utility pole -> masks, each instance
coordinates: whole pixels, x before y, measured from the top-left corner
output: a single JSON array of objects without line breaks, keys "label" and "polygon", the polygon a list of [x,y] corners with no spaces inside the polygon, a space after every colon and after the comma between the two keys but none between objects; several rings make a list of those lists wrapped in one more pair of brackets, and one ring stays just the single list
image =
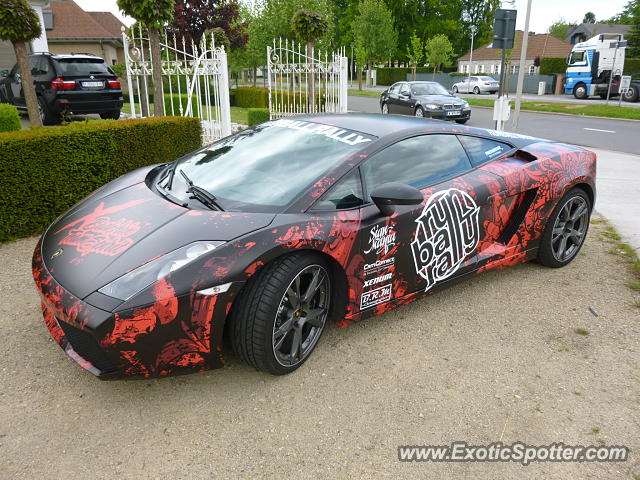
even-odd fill
[{"label": "utility pole", "polygon": [[[477,28],[474,24],[470,26],[471,38],[471,45],[470,56],[468,74],[468,82],[470,82],[471,70],[472,63],[473,59],[473,52],[474,38],[476,31],[477,33]],[[471,93],[469,92],[467,91],[467,93]]]},{"label": "utility pole", "polygon": [[491,48],[502,50],[501,59],[501,72],[500,79],[499,96],[494,105],[494,111],[495,129],[502,130],[504,126],[504,122],[508,120],[509,114],[509,110],[508,87],[506,90],[507,95],[505,97],[506,69],[506,50],[514,48],[515,30],[515,26],[517,15],[517,11],[513,9],[497,9],[495,14],[494,25],[493,42]]},{"label": "utility pole", "polygon": [[527,5],[525,21],[525,27],[523,35],[523,41],[521,47],[521,51],[516,93],[516,99],[512,124],[512,131],[516,132],[518,128],[519,115],[520,111],[524,76],[524,66],[526,59],[529,31],[529,25],[532,0],[528,0]]}]

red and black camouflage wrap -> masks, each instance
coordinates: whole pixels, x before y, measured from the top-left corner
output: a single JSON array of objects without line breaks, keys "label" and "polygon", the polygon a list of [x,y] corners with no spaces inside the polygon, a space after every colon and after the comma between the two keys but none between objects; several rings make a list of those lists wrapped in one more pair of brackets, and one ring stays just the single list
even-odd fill
[{"label": "red and black camouflage wrap", "polygon": [[[279,214],[191,210],[165,200],[149,188],[149,180],[160,167],[147,167],[124,176],[91,195],[56,220],[37,245],[33,259],[33,275],[41,297],[44,320],[53,338],[77,364],[100,378],[149,377],[202,371],[223,366],[222,344],[224,328],[230,312],[248,279],[276,257],[308,249],[325,255],[332,267],[337,296],[332,317],[342,327],[413,301],[472,274],[525,262],[534,258],[547,221],[558,201],[571,188],[579,184],[593,200],[595,193],[595,155],[581,148],[522,137],[498,139],[514,144],[510,152],[468,172],[422,190],[425,199],[419,206],[396,206],[394,215],[384,217],[374,204],[342,211],[318,212],[308,210],[340,178],[385,146],[415,134],[435,133],[487,135],[481,130],[435,122],[411,123],[407,129],[397,120],[386,135],[371,132],[380,137],[311,185],[291,206]],[[222,245],[163,278],[124,302],[109,298],[97,292],[105,284],[141,265],[194,241],[220,241]],[[428,248],[438,248],[436,237],[461,242],[455,260],[446,265]],[[446,218],[439,233],[434,230],[441,207],[455,204],[464,210],[456,223]],[[218,294],[201,293],[208,288],[229,283],[228,291]],[[317,121],[340,124],[336,117],[322,117]]]}]

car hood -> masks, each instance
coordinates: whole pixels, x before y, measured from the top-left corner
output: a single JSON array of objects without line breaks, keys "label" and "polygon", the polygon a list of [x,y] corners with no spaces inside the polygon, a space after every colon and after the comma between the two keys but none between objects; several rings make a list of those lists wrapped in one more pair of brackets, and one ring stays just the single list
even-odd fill
[{"label": "car hood", "polygon": [[463,104],[464,102],[463,100],[457,97],[449,95],[419,95],[415,98],[423,103],[431,103],[440,105],[444,104],[457,103]]},{"label": "car hood", "polygon": [[138,174],[135,179],[141,181],[128,185],[108,186],[89,197],[54,222],[43,236],[41,248],[45,264],[58,283],[78,298],[83,299],[96,290],[127,272],[155,258],[195,241],[228,241],[253,231],[266,227],[273,221],[276,214],[190,210],[170,202],[150,190]]}]

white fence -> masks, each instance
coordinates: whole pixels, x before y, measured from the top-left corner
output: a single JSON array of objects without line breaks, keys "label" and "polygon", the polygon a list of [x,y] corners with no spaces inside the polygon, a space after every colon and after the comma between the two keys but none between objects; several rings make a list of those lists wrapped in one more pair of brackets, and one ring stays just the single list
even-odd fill
[{"label": "white fence", "polygon": [[297,114],[323,112],[347,113],[348,60],[343,50],[329,54],[316,51],[306,52],[306,46],[292,41],[280,39],[267,48],[267,65],[270,118],[273,119]]},{"label": "white fence", "polygon": [[[165,115],[193,116],[201,120],[203,131],[203,142],[206,144],[231,134],[231,129],[227,57],[223,46],[216,47],[213,35],[203,37],[199,44],[185,42],[185,38],[179,39],[164,32],[161,36],[165,41],[161,43],[162,55],[163,95],[162,99]],[[141,29],[130,38],[123,29],[123,37],[131,116],[136,118],[150,115],[151,109],[149,94],[154,91],[151,85],[152,71],[148,37],[146,39]]]}]

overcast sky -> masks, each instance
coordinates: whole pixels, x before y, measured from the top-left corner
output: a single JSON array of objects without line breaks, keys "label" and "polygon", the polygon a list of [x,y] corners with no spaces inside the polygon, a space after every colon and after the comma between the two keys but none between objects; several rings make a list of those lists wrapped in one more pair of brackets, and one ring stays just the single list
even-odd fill
[{"label": "overcast sky", "polygon": [[[530,29],[538,33],[545,33],[554,21],[562,17],[569,21],[580,22],[586,12],[591,11],[595,13],[597,21],[607,19],[620,12],[628,0],[532,0],[532,7],[530,25]],[[75,0],[82,8],[88,11],[111,11],[127,24],[133,23],[131,19],[124,18],[119,11],[115,0]],[[515,0],[515,7],[518,11],[517,28],[524,29],[527,0]],[[503,6],[507,8],[512,8],[505,2]]]}]

